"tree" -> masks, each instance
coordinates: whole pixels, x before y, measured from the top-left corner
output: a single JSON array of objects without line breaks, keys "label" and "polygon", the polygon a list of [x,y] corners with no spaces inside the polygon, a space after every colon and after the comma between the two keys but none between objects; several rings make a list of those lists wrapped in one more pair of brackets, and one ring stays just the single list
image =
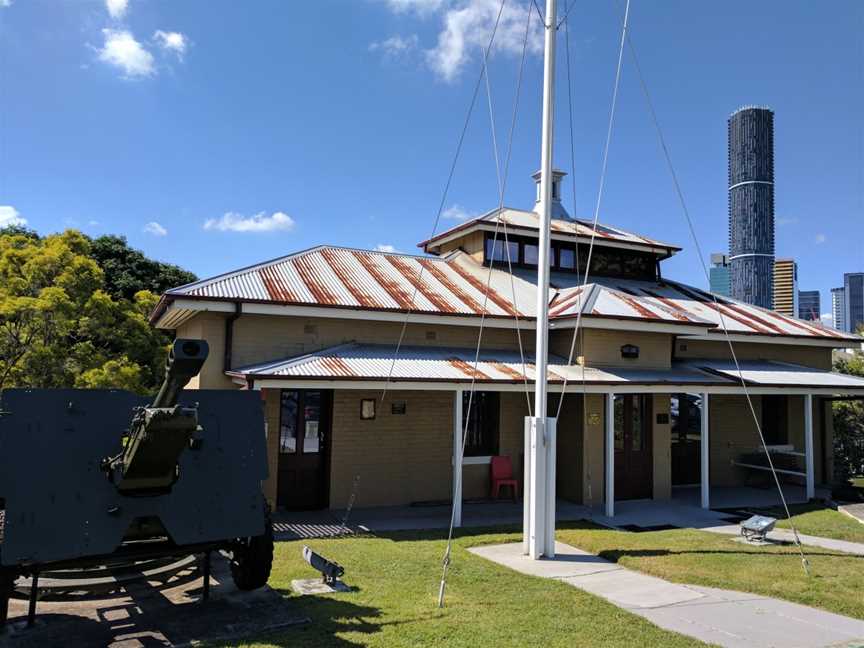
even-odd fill
[{"label": "tree", "polygon": [[149,259],[139,250],[129,247],[124,236],[105,235],[92,240],[91,245],[91,255],[105,273],[104,290],[115,299],[134,299],[135,294],[145,289],[156,294],[160,294],[171,288],[195,281],[197,276],[177,266]]},{"label": "tree", "polygon": [[151,327],[147,319],[159,298],[155,291],[195,279],[193,275],[179,268],[147,259],[141,252],[131,249],[121,237],[101,237],[95,241],[74,230],[44,237],[23,228],[0,229],[0,389],[10,387],[110,387],[142,392],[153,392],[162,379],[166,349],[170,339],[166,334]]},{"label": "tree", "polygon": [[[864,403],[860,400],[850,400],[846,401],[835,401],[833,407],[835,472],[839,482],[846,483],[849,478],[864,475]],[[840,356],[835,362],[835,371],[858,376],[864,378],[864,353],[857,351],[846,357]]]}]

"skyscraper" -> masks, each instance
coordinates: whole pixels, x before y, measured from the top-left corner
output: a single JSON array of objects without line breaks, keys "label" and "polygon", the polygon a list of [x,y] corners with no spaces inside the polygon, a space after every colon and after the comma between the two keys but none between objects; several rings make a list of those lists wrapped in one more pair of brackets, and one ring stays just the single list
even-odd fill
[{"label": "skyscraper", "polygon": [[844,278],[845,299],[844,318],[847,332],[857,332],[858,328],[864,325],[864,273],[845,273]]},{"label": "skyscraper", "polygon": [[798,317],[797,263],[792,259],[778,259],[774,262],[773,277],[773,310],[790,317]]},{"label": "skyscraper", "polygon": [[729,254],[731,277],[731,297],[766,308],[773,307],[774,233],[773,111],[767,108],[745,107],[733,113],[728,120]]},{"label": "skyscraper", "polygon": [[845,287],[831,288],[833,325],[838,331],[846,331],[845,306]]},{"label": "skyscraper", "polygon": [[798,319],[816,321],[820,319],[821,309],[821,300],[820,291],[816,290],[811,290],[807,291],[799,291],[798,296]]},{"label": "skyscraper", "polygon": [[715,294],[725,296],[731,296],[731,284],[730,271],[728,261],[728,256],[722,253],[712,253],[710,258],[711,264],[709,271],[709,291]]}]

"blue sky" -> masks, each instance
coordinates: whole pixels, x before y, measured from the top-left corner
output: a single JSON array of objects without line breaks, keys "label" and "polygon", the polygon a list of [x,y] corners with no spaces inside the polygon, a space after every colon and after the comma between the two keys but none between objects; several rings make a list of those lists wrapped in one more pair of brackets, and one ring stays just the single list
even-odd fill
[{"label": "blue sky", "polygon": [[[499,0],[319,0],[315,2],[134,0],[0,0],[0,220],[22,219],[43,234],[76,226],[91,234],[120,233],[149,254],[207,276],[322,243],[370,247],[382,245],[409,252],[429,234],[479,66],[479,47],[486,39]],[[775,110],[777,255],[797,258],[801,289],[821,289],[826,312],[829,288],[841,284],[843,272],[864,270],[864,49],[864,3],[848,0],[817,3],[801,0],[705,2],[634,0],[631,11],[632,34],[705,254],[726,249],[726,117],[741,104],[769,105]],[[702,285],[701,272],[630,61],[625,60],[601,221],[683,245],[686,251],[664,265],[665,275]],[[576,207],[579,217],[590,217],[597,188],[623,4],[585,0],[570,13],[576,156]],[[488,110],[481,95],[446,204],[449,215],[481,213],[498,203]],[[534,189],[529,176],[539,166],[540,34],[530,40],[506,203],[531,208]],[[490,74],[499,144],[503,147],[511,114],[526,2],[509,0]],[[556,164],[570,171],[564,60],[560,58]],[[569,183],[564,202],[572,209]]]}]

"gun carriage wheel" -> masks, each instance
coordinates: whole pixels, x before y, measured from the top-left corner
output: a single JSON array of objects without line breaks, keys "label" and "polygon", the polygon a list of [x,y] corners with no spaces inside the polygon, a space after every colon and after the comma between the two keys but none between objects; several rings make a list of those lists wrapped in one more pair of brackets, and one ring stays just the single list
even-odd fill
[{"label": "gun carriage wheel", "polygon": [[265,502],[265,530],[262,535],[253,537],[238,539],[232,549],[232,556],[230,564],[233,580],[238,589],[245,591],[257,589],[266,585],[269,578],[272,566],[274,549],[274,542],[272,524],[269,508]]}]

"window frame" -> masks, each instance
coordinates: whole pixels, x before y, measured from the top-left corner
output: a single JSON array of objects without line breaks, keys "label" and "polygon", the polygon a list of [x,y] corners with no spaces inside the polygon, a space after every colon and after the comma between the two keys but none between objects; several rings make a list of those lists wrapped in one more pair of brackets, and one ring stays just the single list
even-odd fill
[{"label": "window frame", "polygon": [[[463,458],[497,456],[500,451],[500,393],[488,391],[475,391],[472,399],[470,391],[466,390],[463,394],[462,413],[462,430],[465,434]],[[481,443],[472,443],[472,437],[476,438],[482,436]],[[469,399],[471,399],[471,412],[468,406]]]}]

